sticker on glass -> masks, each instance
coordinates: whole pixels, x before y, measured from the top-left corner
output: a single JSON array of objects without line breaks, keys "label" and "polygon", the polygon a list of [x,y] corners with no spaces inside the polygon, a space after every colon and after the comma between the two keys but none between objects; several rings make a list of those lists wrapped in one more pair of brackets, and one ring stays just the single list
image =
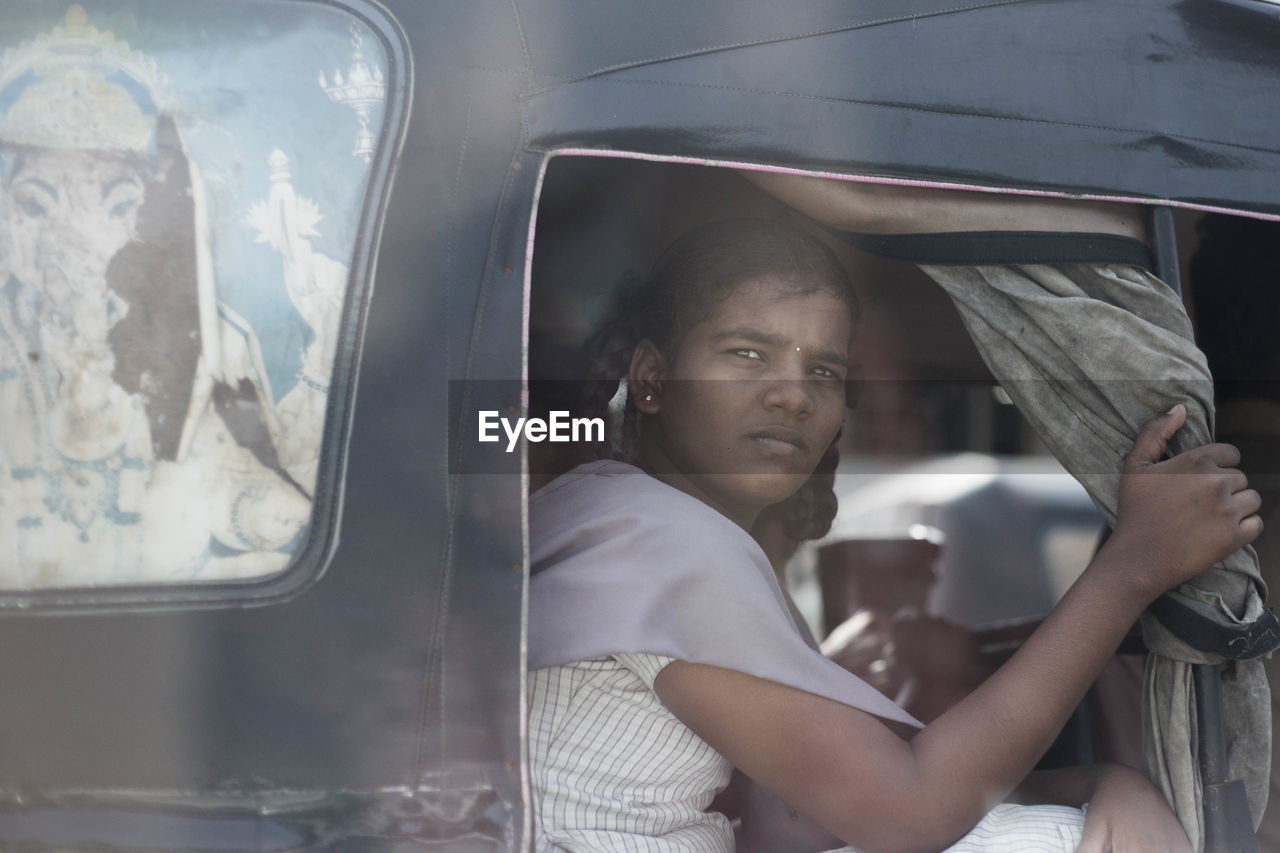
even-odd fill
[{"label": "sticker on glass", "polygon": [[371,37],[336,9],[295,4],[121,2],[73,5],[51,20],[45,11],[3,12],[0,70],[0,591],[259,578],[285,569],[307,534],[348,275],[385,93],[385,57]]}]

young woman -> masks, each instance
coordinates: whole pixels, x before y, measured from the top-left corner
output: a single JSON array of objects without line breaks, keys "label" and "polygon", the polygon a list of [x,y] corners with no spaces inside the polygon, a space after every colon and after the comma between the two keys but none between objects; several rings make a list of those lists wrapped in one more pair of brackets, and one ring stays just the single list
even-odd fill
[{"label": "young woman", "polygon": [[[922,730],[907,714],[806,645],[761,549],[747,532],[764,508],[785,500],[804,484],[840,430],[857,302],[835,257],[814,238],[770,222],[734,221],[705,226],[674,244],[617,325],[600,337],[600,377],[626,378],[623,459],[583,464],[535,493],[530,499],[530,754],[538,850],[731,850],[734,840],[724,817],[704,811],[734,765],[848,844],[863,850],[940,850],[971,833],[955,850],[976,850],[995,838],[1017,850],[1060,850],[1085,849],[1190,850],[1176,818],[1153,787],[1137,772],[1108,766],[1027,775],[1147,602],[1258,535],[1258,498],[1234,467],[1239,455],[1226,445],[1209,445],[1160,462],[1166,443],[1186,418],[1181,406],[1154,414],[1125,463],[1120,519],[1109,542],[1039,630],[1004,667],[966,699]],[[993,808],[1011,795],[1020,801],[1090,806],[1086,819],[1076,808]],[[594,397],[606,401],[616,384],[604,381]]]}]

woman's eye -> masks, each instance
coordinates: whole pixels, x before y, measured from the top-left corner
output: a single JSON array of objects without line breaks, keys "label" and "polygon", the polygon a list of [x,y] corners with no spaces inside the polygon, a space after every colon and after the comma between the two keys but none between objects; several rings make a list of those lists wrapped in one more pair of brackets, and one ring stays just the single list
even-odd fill
[{"label": "woman's eye", "polygon": [[814,366],[810,371],[819,378],[824,379],[840,379],[841,377],[839,373],[830,368],[822,366]]},{"label": "woman's eye", "polygon": [[757,350],[745,348],[741,349],[736,349],[732,351],[735,356],[747,359],[761,360],[764,356]]}]

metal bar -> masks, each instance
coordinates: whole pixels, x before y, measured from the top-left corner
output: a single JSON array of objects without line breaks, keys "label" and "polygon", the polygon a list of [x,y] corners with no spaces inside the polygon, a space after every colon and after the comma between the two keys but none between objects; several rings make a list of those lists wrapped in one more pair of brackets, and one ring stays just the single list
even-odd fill
[{"label": "metal bar", "polygon": [[1193,681],[1198,723],[1198,759],[1203,783],[1207,786],[1225,782],[1227,769],[1226,746],[1222,714],[1222,698],[1218,667],[1210,664],[1193,664]]},{"label": "metal bar", "polygon": [[1193,687],[1196,704],[1198,758],[1203,786],[1204,853],[1259,853],[1243,782],[1239,780],[1227,780],[1228,768],[1220,674],[1220,669],[1217,665],[1195,664],[1193,668]]}]

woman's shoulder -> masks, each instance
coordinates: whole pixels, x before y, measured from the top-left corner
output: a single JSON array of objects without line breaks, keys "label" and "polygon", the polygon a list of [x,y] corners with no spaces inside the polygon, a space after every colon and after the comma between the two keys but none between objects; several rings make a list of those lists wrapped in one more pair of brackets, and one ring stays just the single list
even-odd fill
[{"label": "woman's shoulder", "polygon": [[671,650],[685,647],[672,641],[683,632],[705,628],[705,610],[735,599],[752,603],[735,611],[783,611],[782,595],[762,550],[745,531],[706,504],[625,463],[606,461],[581,466],[531,496],[529,511],[530,592],[529,655],[533,668],[617,653],[646,652],[676,656]]},{"label": "woman's shoulder", "polygon": [[640,468],[624,461],[607,458],[581,464],[562,474],[530,495],[531,506],[562,500],[566,495],[583,491],[606,493],[623,487],[638,488],[637,495],[660,493],[665,489],[680,495],[678,491],[653,477]]},{"label": "woman's shoulder", "polygon": [[728,530],[735,530],[747,536],[736,524],[698,499],[667,484],[636,466],[619,460],[602,459],[580,465],[561,475],[529,496],[530,518],[562,512],[566,506],[574,507],[574,520],[579,523],[595,515],[611,512],[624,511],[648,518],[663,518]]},{"label": "woman's shoulder", "polygon": [[529,535],[535,574],[545,561],[557,562],[572,552],[621,546],[653,556],[664,549],[678,549],[682,554],[736,552],[765,560],[755,540],[735,523],[701,501],[653,477],[634,465],[614,460],[600,460],[575,467],[529,496]]},{"label": "woman's shoulder", "polygon": [[621,461],[605,458],[581,464],[560,475],[530,494],[530,505],[534,506],[562,499],[565,494],[585,488],[598,487],[601,483],[612,481],[621,476],[632,474],[644,475],[643,471],[635,466]]}]

